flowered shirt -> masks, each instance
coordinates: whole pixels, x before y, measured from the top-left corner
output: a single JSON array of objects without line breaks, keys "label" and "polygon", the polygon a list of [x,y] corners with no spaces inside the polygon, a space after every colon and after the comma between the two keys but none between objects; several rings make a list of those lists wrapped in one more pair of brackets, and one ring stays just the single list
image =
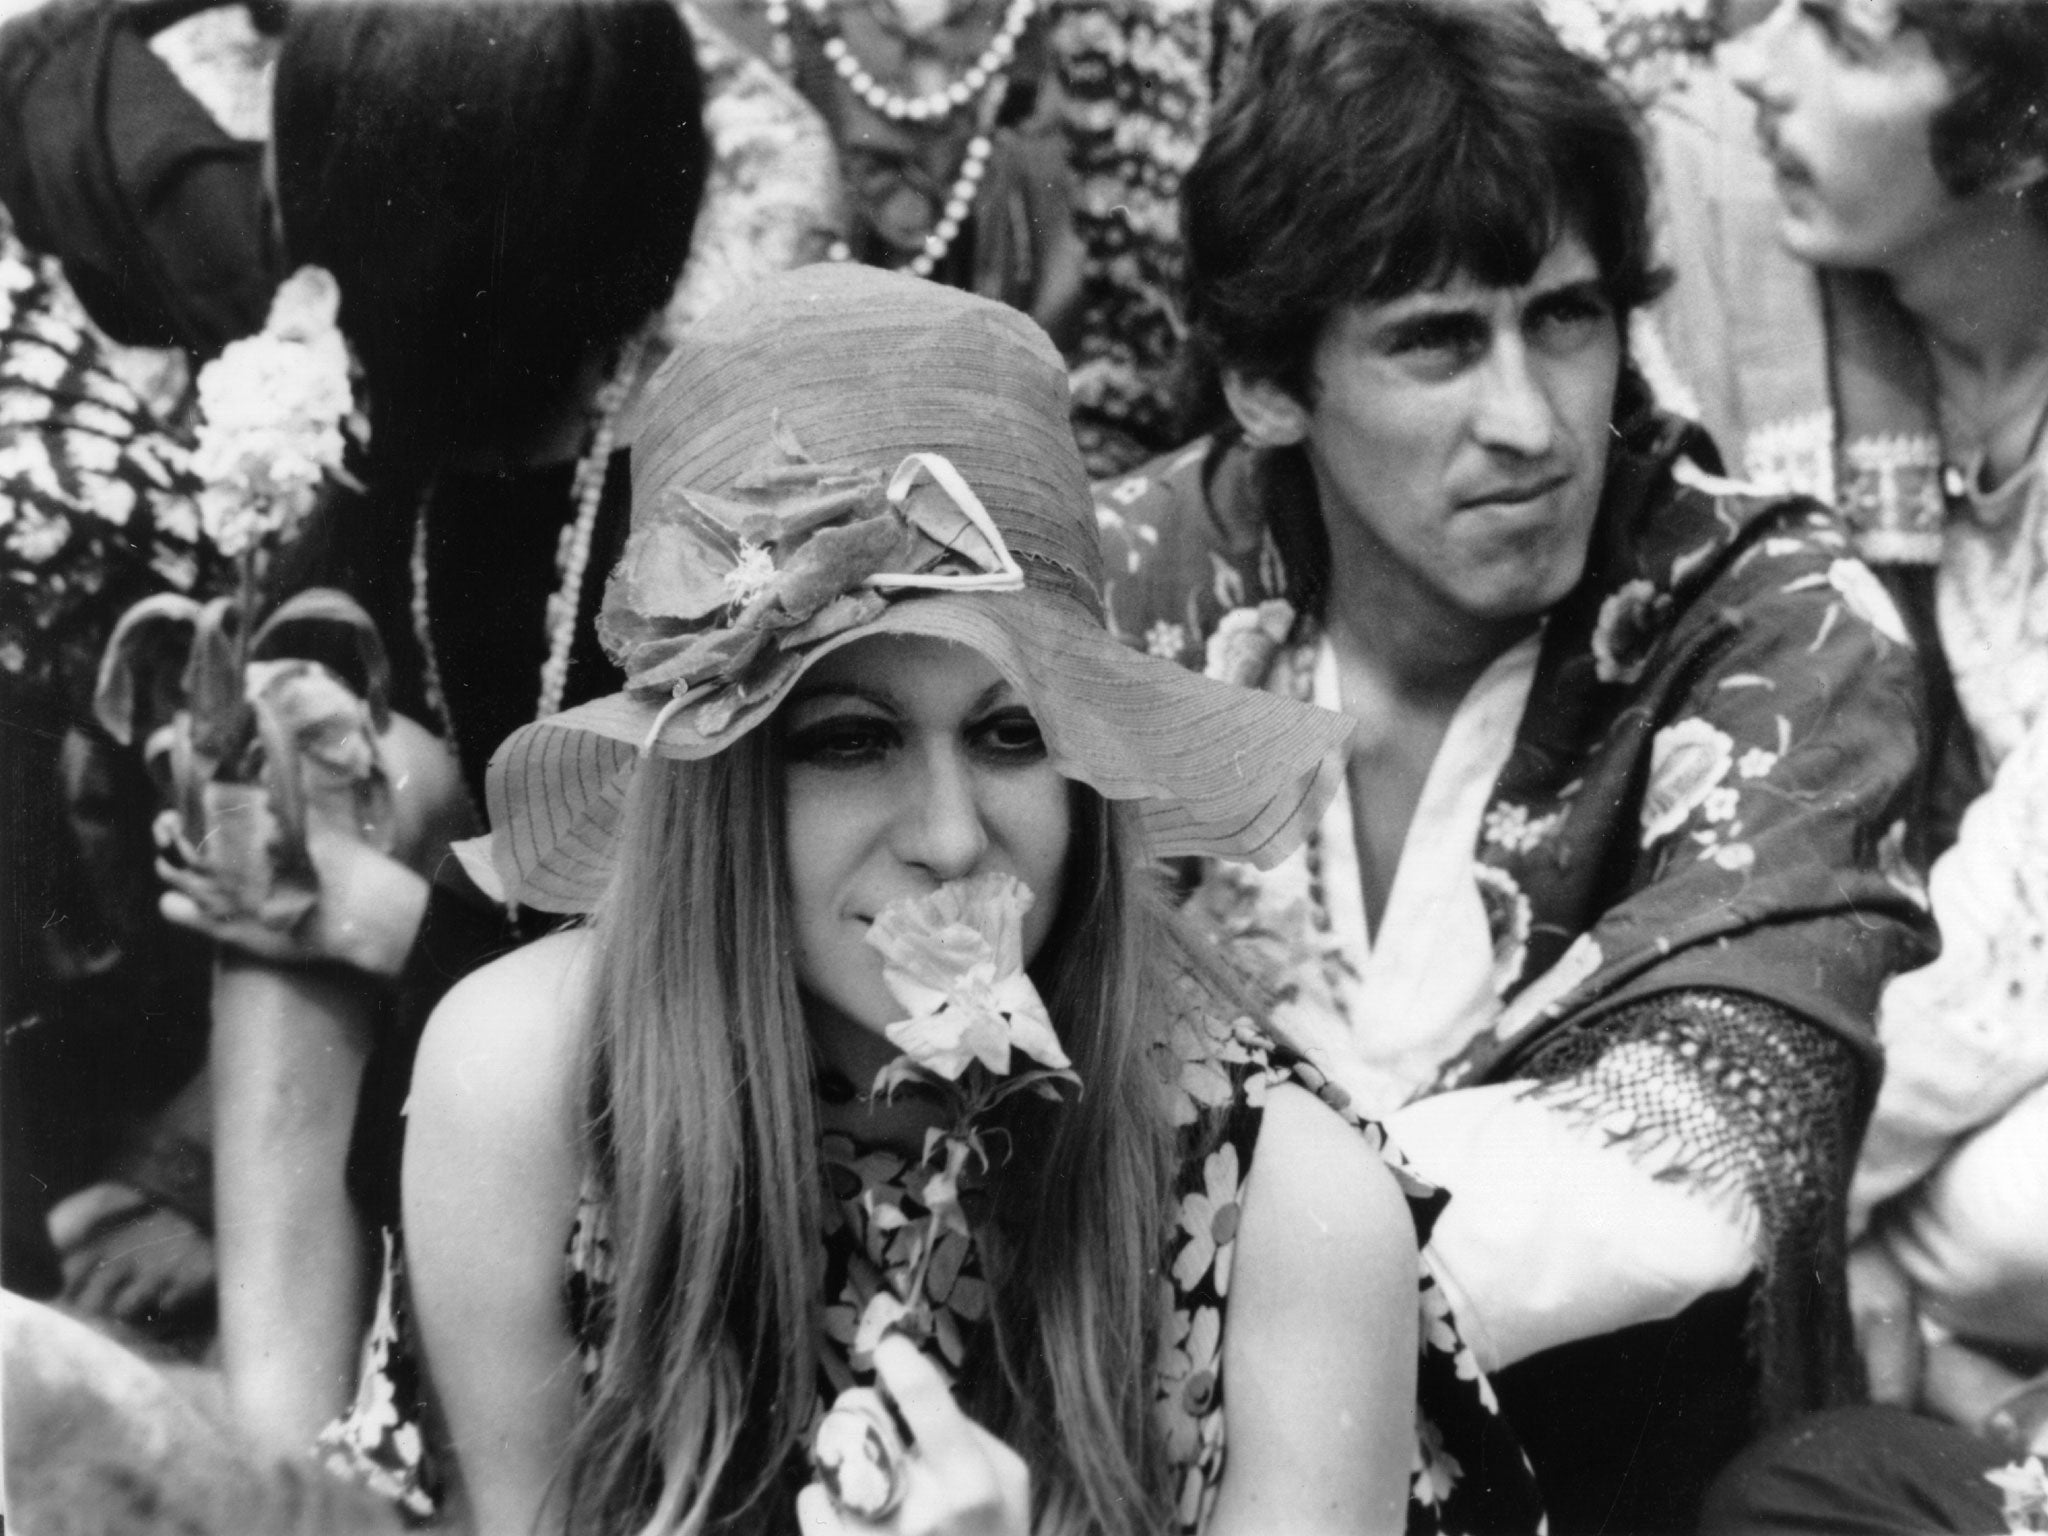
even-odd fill
[{"label": "flowered shirt", "polygon": [[[1615,449],[1586,575],[1548,617],[1528,703],[1485,812],[1475,856],[1496,953],[1497,1016],[1439,1071],[1437,1088],[1511,1077],[1530,1051],[1566,1022],[1663,989],[1719,987],[1771,1001],[1866,1049],[1883,978],[1928,953],[1924,896],[1898,851],[1921,738],[1920,693],[1911,642],[1893,604],[1824,509],[1807,499],[1759,497],[1695,468],[1679,425],[1655,418]],[[1302,655],[1319,635],[1257,508],[1293,482],[1245,448],[1200,443],[1099,491],[1111,624],[1130,644],[1240,682],[1300,692],[1311,672]]]},{"label": "flowered shirt", "polygon": [[[1218,1009],[1208,989],[1182,975],[1172,1034],[1159,1053],[1184,1151],[1162,1269],[1154,1412],[1178,1493],[1174,1530],[1192,1536],[1206,1528],[1224,1472],[1227,1424],[1223,1363],[1235,1240],[1268,1089],[1289,1081],[1313,1091],[1365,1136],[1402,1184],[1421,1242],[1445,1198],[1410,1172],[1379,1126],[1355,1114],[1343,1092],[1240,1016]],[[1426,1260],[1418,1270],[1418,1402],[1408,1521],[1410,1533],[1538,1531],[1544,1521],[1532,1474]],[[365,1482],[417,1518],[431,1517],[441,1491],[433,1455],[422,1433],[423,1384],[405,1306],[401,1256],[393,1244],[355,1408],[323,1434],[320,1449],[330,1469]],[[891,1266],[900,1266],[899,1225],[877,1217],[907,1200],[902,1156],[832,1134],[821,1143],[828,1190],[824,1238],[827,1305],[818,1355],[820,1403],[862,1378],[847,1357],[858,1317]],[[566,1249],[564,1295],[586,1385],[602,1365],[613,1271],[606,1210],[587,1186]],[[972,1244],[949,1235],[929,1278],[941,1350],[953,1365],[968,1359],[986,1333],[989,1293]]]},{"label": "flowered shirt", "polygon": [[0,212],[0,671],[34,691],[53,690],[70,710],[82,715],[88,705],[102,647],[115,622],[132,602],[155,591],[205,592],[224,567],[202,541],[186,451],[107,365],[101,344],[53,263],[33,256],[20,245]]}]

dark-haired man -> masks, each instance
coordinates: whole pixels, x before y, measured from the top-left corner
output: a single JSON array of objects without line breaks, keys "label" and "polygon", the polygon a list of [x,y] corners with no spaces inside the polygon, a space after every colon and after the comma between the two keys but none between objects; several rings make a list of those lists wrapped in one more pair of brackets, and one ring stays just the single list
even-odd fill
[{"label": "dark-haired man", "polygon": [[1358,718],[1348,783],[1305,856],[1268,874],[1206,870],[1190,908],[1262,974],[1281,1029],[1305,1038],[1451,1198],[1429,1256],[1536,1467],[1558,1531],[1689,1529],[1704,1478],[1764,1419],[1849,1391],[1839,1249],[1842,1187],[1877,1073],[1869,1022],[1884,976],[1926,953],[1926,922],[1907,879],[1888,863],[1920,748],[1920,692],[1907,637],[1890,602],[1814,502],[1752,498],[1720,479],[1709,443],[1651,410],[1626,356],[1629,313],[1655,293],[1643,157],[1629,112],[1594,64],[1567,51],[1531,8],[1436,1],[1285,7],[1259,23],[1240,82],[1183,187],[1190,329],[1217,371],[1228,420],[1214,436],[1101,491],[1114,621],[1133,642],[1239,680],[1317,698]]}]

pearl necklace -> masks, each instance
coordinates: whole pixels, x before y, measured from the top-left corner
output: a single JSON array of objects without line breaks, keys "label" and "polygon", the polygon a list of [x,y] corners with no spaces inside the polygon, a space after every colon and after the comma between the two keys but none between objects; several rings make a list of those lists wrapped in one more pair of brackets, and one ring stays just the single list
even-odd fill
[{"label": "pearl necklace", "polygon": [[[840,32],[828,32],[821,49],[837,74],[872,111],[894,122],[943,122],[956,114],[999,78],[1013,60],[1018,44],[1037,11],[1039,0],[1010,0],[1002,22],[975,62],[950,84],[919,96],[907,97],[887,89],[866,69]],[[766,0],[765,13],[772,32],[774,63],[786,73],[794,64],[794,46],[789,27],[791,13],[790,0]],[[805,0],[823,30],[829,12],[823,0]]]},{"label": "pearl necklace", "polygon": [[[615,439],[616,419],[638,373],[642,347],[637,339],[623,347],[617,366],[593,402],[591,442],[576,464],[570,489],[576,515],[561,529],[555,557],[558,585],[547,601],[544,619],[549,651],[540,669],[536,721],[560,710],[594,532]],[[455,741],[455,727],[441,679],[431,626],[428,592],[427,523],[437,482],[431,478],[421,496],[414,522],[410,564],[413,627],[423,657],[425,694],[447,741]]]},{"label": "pearl necklace", "polygon": [[[1001,25],[978,57],[960,77],[943,88],[914,97],[905,97],[882,86],[857,58],[842,33],[830,32],[822,44],[822,52],[838,76],[870,110],[894,123],[945,123],[979,95],[978,123],[937,221],[917,255],[901,269],[917,277],[929,277],[951,248],[971,212],[992,153],[992,131],[1008,86],[1007,71],[1023,33],[1036,13],[1038,0],[1011,0]],[[790,30],[790,0],[766,0],[765,11],[771,29],[773,62],[787,75],[794,67],[794,42]],[[827,12],[823,0],[805,0],[822,25]]]}]

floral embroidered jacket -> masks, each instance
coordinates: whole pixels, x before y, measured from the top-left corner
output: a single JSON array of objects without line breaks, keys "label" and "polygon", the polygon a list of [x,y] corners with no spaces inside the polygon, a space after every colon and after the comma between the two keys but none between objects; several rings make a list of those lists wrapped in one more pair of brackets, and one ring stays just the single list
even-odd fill
[{"label": "floral embroidered jacket", "polygon": [[[1826,511],[1807,499],[1754,497],[1697,469],[1684,450],[1711,446],[1661,417],[1616,444],[1588,567],[1577,588],[1548,616],[1531,692],[1508,761],[1492,790],[1476,854],[1496,953],[1497,1015],[1438,1075],[1437,1088],[1508,1078],[1558,1029],[1672,988],[1719,988],[1770,1002],[1850,1043],[1872,1068],[1871,1023],[1883,979],[1928,954],[1930,930],[1919,885],[1898,852],[1921,741],[1921,691],[1910,639],[1892,603]],[[1203,441],[1098,491],[1111,624],[1130,644],[1258,686],[1305,687],[1299,649],[1317,638],[1300,577],[1288,571],[1258,509],[1292,482],[1242,446]]]}]

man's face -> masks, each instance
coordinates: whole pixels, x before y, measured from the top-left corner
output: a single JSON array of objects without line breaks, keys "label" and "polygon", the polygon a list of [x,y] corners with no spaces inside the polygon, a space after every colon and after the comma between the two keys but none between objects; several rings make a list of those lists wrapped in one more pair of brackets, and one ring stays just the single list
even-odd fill
[{"label": "man's face", "polygon": [[1782,239],[1790,252],[1811,264],[1889,270],[1927,250],[1931,239],[1953,225],[1967,204],[1944,188],[1932,160],[1931,121],[1953,96],[1953,86],[1922,32],[1901,25],[1895,0],[1782,0],[1770,16],[1726,51],[1733,80],[1757,105],[1757,131],[1774,170]]},{"label": "man's face", "polygon": [[1553,247],[1524,286],[1495,289],[1461,274],[1439,288],[1337,311],[1327,322],[1312,359],[1315,393],[1301,432],[1338,559],[1371,563],[1374,590],[1416,618],[1507,629],[1540,616],[1576,586],[1582,572],[1603,484],[1621,353],[1619,329],[1594,258],[1580,237],[1569,234]]}]

